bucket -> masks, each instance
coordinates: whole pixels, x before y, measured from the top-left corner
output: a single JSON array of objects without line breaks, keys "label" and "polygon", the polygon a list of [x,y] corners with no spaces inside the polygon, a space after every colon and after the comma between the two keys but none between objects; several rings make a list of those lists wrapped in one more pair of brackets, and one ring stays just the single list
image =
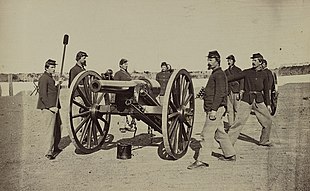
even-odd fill
[{"label": "bucket", "polygon": [[117,159],[131,159],[132,153],[131,155],[132,145],[129,143],[118,143],[117,146]]}]

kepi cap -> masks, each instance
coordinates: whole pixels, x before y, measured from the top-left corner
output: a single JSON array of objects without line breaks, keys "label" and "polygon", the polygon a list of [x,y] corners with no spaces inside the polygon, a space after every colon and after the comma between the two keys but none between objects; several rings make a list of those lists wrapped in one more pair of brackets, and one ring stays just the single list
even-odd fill
[{"label": "kepi cap", "polygon": [[88,57],[87,53],[83,51],[79,51],[76,56],[76,61],[79,61],[83,56]]},{"label": "kepi cap", "polygon": [[166,62],[162,62],[161,64],[161,68],[162,66],[166,66],[167,68],[167,63]]},{"label": "kepi cap", "polygon": [[218,51],[214,50],[216,51],[210,51],[207,57],[210,58],[220,58],[220,53],[219,55]]},{"label": "kepi cap", "polygon": [[129,60],[122,58],[119,63],[119,65],[122,65],[128,62],[128,61]]},{"label": "kepi cap", "polygon": [[230,59],[234,61],[236,61],[234,55],[228,55],[230,56],[226,57],[226,59]]},{"label": "kepi cap", "polygon": [[48,65],[57,65],[56,61],[51,59],[48,59],[45,64]]},{"label": "kepi cap", "polygon": [[257,58],[263,58],[263,56],[259,53],[255,53],[251,56],[253,57],[249,57],[252,59]]}]

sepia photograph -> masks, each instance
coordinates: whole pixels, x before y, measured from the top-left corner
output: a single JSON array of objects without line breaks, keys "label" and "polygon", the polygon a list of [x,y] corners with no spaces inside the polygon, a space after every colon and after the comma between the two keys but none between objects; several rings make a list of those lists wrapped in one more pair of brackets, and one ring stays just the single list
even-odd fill
[{"label": "sepia photograph", "polygon": [[118,191],[122,190],[137,191],[207,191],[306,191],[310,189],[310,1],[302,0],[91,0],[0,0],[0,152],[0,190],[14,191],[87,190]]}]

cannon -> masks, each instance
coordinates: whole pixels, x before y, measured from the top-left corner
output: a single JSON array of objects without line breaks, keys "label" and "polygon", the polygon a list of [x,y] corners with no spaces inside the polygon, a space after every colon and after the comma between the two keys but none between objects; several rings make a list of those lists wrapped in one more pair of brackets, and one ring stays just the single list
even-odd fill
[{"label": "cannon", "polygon": [[104,80],[99,74],[94,71],[86,71],[82,72],[75,77],[70,88],[69,105],[69,135],[72,142],[77,149],[84,153],[91,153],[100,149],[105,142],[110,128],[111,116],[116,115],[124,116],[129,115],[134,119],[142,121],[155,131],[159,132],[163,137],[163,144],[167,154],[174,159],[178,159],[186,154],[191,138],[194,123],[195,103],[194,88],[190,74],[184,69],[180,69],[173,72],[167,84],[163,101],[158,101],[160,89],[159,83],[155,80],[144,78],[138,80],[124,81]]}]

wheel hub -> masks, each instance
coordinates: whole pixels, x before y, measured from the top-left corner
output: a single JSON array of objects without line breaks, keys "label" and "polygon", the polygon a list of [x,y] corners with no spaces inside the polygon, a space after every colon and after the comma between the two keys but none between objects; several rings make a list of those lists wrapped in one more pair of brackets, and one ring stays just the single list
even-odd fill
[{"label": "wheel hub", "polygon": [[92,119],[96,119],[97,117],[96,116],[99,111],[99,105],[97,104],[96,104],[92,105],[92,107],[90,109],[90,114]]}]

